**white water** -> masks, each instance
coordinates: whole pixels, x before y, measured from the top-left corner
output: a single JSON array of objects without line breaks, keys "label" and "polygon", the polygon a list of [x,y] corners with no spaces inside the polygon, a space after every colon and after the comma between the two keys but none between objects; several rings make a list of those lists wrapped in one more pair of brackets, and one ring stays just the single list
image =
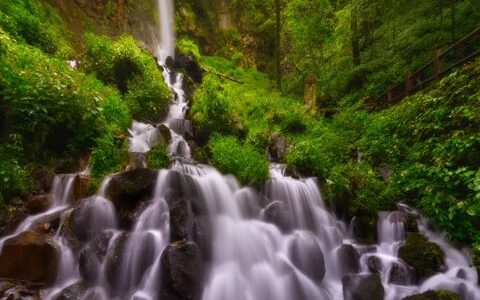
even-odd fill
[{"label": "white water", "polygon": [[[116,211],[104,193],[111,177],[106,178],[96,196],[81,200],[75,213],[81,225],[93,229],[86,231],[86,241],[82,246],[86,247],[100,234],[108,235],[105,253],[98,261],[95,278],[82,299],[161,299],[161,254],[170,241],[170,221],[168,201],[174,198],[186,198],[196,209],[197,217],[207,217],[210,238],[206,241],[209,258],[201,298],[205,300],[240,300],[343,299],[342,276],[348,271],[338,253],[342,245],[351,245],[360,252],[360,273],[369,273],[368,260],[377,259],[380,275],[385,291],[385,299],[400,299],[407,295],[433,289],[449,289],[460,293],[464,299],[480,299],[480,291],[475,270],[471,268],[468,255],[450,246],[442,234],[427,230],[426,220],[420,217],[419,230],[442,248],[446,255],[445,272],[435,275],[416,286],[407,276],[405,284],[389,283],[392,267],[407,268],[397,257],[398,249],[405,240],[404,224],[393,217],[400,212],[383,212],[379,214],[378,229],[378,243],[366,251],[367,247],[355,242],[348,232],[344,223],[327,210],[315,179],[309,178],[298,180],[285,175],[285,165],[271,164],[271,177],[260,194],[252,188],[241,187],[233,176],[224,176],[211,166],[197,164],[191,161],[190,147],[183,136],[188,100],[185,96],[182,75],[173,73],[165,64],[167,57],[173,55],[174,37],[172,26],[172,2],[165,0],[159,0],[159,13],[161,24],[161,42],[156,52],[164,69],[164,78],[176,96],[172,98],[169,114],[162,124],[170,128],[172,139],[168,149],[174,161],[170,169],[159,171],[153,198],[139,210],[132,229],[128,232],[118,229]],[[54,214],[61,214],[61,221],[71,212],[73,175],[56,176],[53,186],[54,204],[47,212],[27,218],[12,235],[0,240],[0,249],[5,239],[37,226]],[[59,271],[55,286],[44,293],[45,298],[53,298],[64,288],[81,280],[78,270],[79,252],[71,249],[61,224],[55,236],[61,254]],[[133,122],[130,132],[130,152],[146,153],[159,138],[158,125]],[[288,221],[287,228],[280,228],[267,221],[268,211],[276,206],[285,208]],[[111,260],[116,262],[116,272],[110,274]],[[403,205],[402,209],[419,214]],[[320,272],[324,263],[325,275]]]}]

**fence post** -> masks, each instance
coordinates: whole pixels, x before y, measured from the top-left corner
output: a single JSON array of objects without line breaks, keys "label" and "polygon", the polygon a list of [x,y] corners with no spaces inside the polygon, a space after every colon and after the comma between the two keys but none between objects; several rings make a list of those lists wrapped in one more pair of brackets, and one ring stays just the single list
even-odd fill
[{"label": "fence post", "polygon": [[411,95],[411,93],[413,89],[413,84],[411,76],[411,72],[409,70],[406,75],[405,85],[406,91],[406,95]]},{"label": "fence post", "polygon": [[441,60],[442,56],[442,52],[441,48],[437,48],[435,51],[434,68],[435,66],[435,79],[438,80],[440,79],[442,71],[442,62]]}]

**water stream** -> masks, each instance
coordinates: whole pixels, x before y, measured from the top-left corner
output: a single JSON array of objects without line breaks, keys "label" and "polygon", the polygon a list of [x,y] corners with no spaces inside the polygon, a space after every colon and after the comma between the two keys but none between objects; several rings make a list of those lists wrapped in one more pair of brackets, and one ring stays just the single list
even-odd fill
[{"label": "water stream", "polygon": [[[203,300],[240,300],[343,299],[342,277],[349,273],[368,274],[372,272],[370,264],[375,260],[385,293],[385,299],[395,300],[411,294],[439,288],[455,291],[465,299],[480,299],[480,290],[475,269],[471,267],[469,255],[447,244],[443,234],[429,230],[426,221],[418,212],[402,204],[396,212],[380,212],[378,220],[378,244],[366,246],[356,242],[345,224],[326,208],[315,178],[295,179],[285,175],[285,165],[271,163],[270,178],[261,191],[239,185],[234,176],[222,174],[211,166],[198,164],[191,159],[190,147],[183,136],[188,100],[183,89],[183,75],[169,69],[164,62],[174,51],[173,8],[171,1],[159,0],[159,13],[161,21],[161,42],[156,50],[166,83],[175,95],[172,99],[168,116],[160,124],[147,124],[134,121],[130,130],[130,152],[145,154],[160,137],[157,127],[162,124],[169,128],[172,136],[168,149],[173,159],[171,168],[158,171],[153,198],[139,210],[130,231],[119,229],[116,211],[105,192],[111,177],[106,178],[97,195],[78,201],[73,208],[72,187],[76,174],[55,176],[52,192],[55,201],[49,211],[26,218],[12,234],[0,240],[0,250],[5,240],[27,230],[34,228],[53,215],[61,213],[61,222],[54,238],[61,252],[58,274],[54,287],[41,293],[45,299],[54,299],[66,287],[82,280],[79,271],[80,252],[89,247],[101,246],[103,254],[96,263],[86,291],[80,299],[161,299],[161,254],[170,243],[170,225],[169,204],[173,196],[188,199],[195,211],[192,222],[206,219],[207,236],[204,247],[208,252],[201,296]],[[409,213],[418,217],[418,229],[445,252],[445,270],[418,284],[408,275],[409,267],[398,258],[398,250],[406,238],[404,223],[394,216],[400,213]],[[69,243],[62,224],[74,208],[79,223],[86,227],[82,247],[74,250]],[[358,253],[358,270],[354,270],[341,253],[346,247]],[[400,282],[391,280],[393,270],[405,275]],[[279,222],[272,222],[272,218],[280,218]],[[193,240],[190,231],[186,239]],[[94,239],[98,245],[89,244]]]}]

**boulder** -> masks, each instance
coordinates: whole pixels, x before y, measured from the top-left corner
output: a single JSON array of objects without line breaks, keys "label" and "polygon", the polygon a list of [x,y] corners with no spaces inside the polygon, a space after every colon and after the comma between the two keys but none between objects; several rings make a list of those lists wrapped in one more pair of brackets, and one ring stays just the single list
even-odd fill
[{"label": "boulder", "polygon": [[376,242],[377,226],[377,219],[376,215],[364,214],[353,217],[350,225],[351,227],[351,231],[353,236],[358,242],[368,244],[372,244]]},{"label": "boulder", "polygon": [[325,262],[323,253],[314,236],[304,232],[296,233],[289,246],[289,256],[292,263],[307,276],[316,281],[321,281],[325,274]]},{"label": "boulder", "polygon": [[406,242],[399,248],[398,255],[401,259],[411,266],[415,271],[418,280],[421,280],[427,277],[429,277],[440,271],[443,265],[444,254],[438,245],[430,241],[424,236],[418,233],[413,233],[407,237]]},{"label": "boulder", "polygon": [[212,248],[211,225],[209,217],[205,216],[200,216],[195,218],[193,226],[193,240],[197,245],[201,253],[202,259],[205,261],[211,261]]},{"label": "boulder", "polygon": [[166,125],[162,124],[161,124],[157,127],[163,142],[166,144],[170,143],[172,137],[171,134],[170,130]]},{"label": "boulder", "polygon": [[133,215],[137,207],[143,202],[151,200],[155,188],[157,176],[157,172],[146,168],[140,168],[121,173],[113,176],[108,185],[106,191],[106,193],[113,203],[117,211],[121,227],[126,228],[131,226],[133,219]]},{"label": "boulder", "polygon": [[81,250],[79,258],[79,270],[82,277],[87,283],[94,283],[97,279],[99,272],[99,268],[101,264],[104,260],[107,254],[108,248],[110,241],[113,236],[113,231],[105,231],[100,234],[96,236],[94,240],[89,243]]},{"label": "boulder", "polygon": [[176,69],[180,69],[185,71],[188,76],[189,77],[196,83],[200,83],[202,82],[203,74],[202,68],[200,67],[198,63],[193,56],[189,55],[185,55],[178,52],[175,56],[175,60],[174,65]]},{"label": "boulder", "polygon": [[399,261],[401,262],[396,262],[392,264],[389,275],[388,281],[391,283],[399,285],[409,285],[413,284],[416,280],[415,279],[415,271],[408,265],[403,262]]},{"label": "boulder", "polygon": [[30,214],[38,214],[47,211],[52,204],[53,202],[53,197],[50,193],[45,195],[34,195],[29,197],[25,203],[25,207]]},{"label": "boulder", "polygon": [[184,241],[180,241],[167,246],[162,254],[161,261],[161,299],[168,300],[188,300],[199,299],[201,292],[202,280],[203,276],[202,263],[199,250],[195,243]]},{"label": "boulder", "polygon": [[380,273],[382,270],[382,262],[380,258],[375,255],[368,256],[366,263],[368,268],[371,273]]},{"label": "boulder", "polygon": [[343,291],[343,295],[345,300],[383,300],[385,291],[382,284],[380,276],[377,274],[350,274],[342,277]]},{"label": "boulder", "polygon": [[82,282],[79,282],[68,286],[61,290],[58,294],[54,296],[53,300],[79,300],[83,299],[83,296],[87,290],[88,289],[86,284]]},{"label": "boulder", "polygon": [[147,157],[145,153],[134,152],[130,152],[130,157],[128,165],[126,170],[129,171],[136,169],[145,168],[146,168],[147,164]]},{"label": "boulder", "polygon": [[345,275],[349,273],[358,273],[360,270],[360,254],[353,245],[349,244],[342,244],[337,251],[337,258],[340,265],[342,271],[342,275]]},{"label": "boulder", "polygon": [[400,222],[404,224],[404,229],[406,233],[411,233],[418,232],[417,221],[417,216],[405,212],[399,211],[394,211],[388,216],[388,220],[393,223],[395,223]]},{"label": "boulder", "polygon": [[284,232],[290,232],[293,228],[293,220],[292,216],[290,212],[284,203],[279,201],[274,201],[265,208],[264,213],[264,219],[268,222],[276,225],[280,230]]},{"label": "boulder", "polygon": [[267,151],[269,155],[270,160],[275,161],[281,161],[283,157],[287,152],[287,150],[288,150],[286,141],[280,133],[276,132],[276,133],[271,134],[270,138],[269,136]]},{"label": "boulder", "polygon": [[170,213],[170,240],[173,242],[182,240],[187,239],[192,236],[193,228],[193,213],[190,204],[190,202],[185,199],[180,199],[175,202],[169,207]]},{"label": "boulder", "polygon": [[402,298],[402,300],[461,300],[461,298],[459,295],[452,292],[446,290],[442,290],[434,291],[431,290],[426,292],[425,293],[412,295]]},{"label": "boulder", "polygon": [[0,277],[26,281],[51,285],[54,281],[57,275],[59,251],[58,246],[51,238],[50,236],[33,231],[26,231],[16,236],[6,240],[0,255]]}]

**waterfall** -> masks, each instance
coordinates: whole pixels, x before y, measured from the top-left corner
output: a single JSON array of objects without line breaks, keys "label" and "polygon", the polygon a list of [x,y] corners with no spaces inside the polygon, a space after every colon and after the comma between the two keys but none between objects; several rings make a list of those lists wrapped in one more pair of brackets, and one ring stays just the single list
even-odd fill
[{"label": "waterfall", "polygon": [[[129,131],[130,152],[145,155],[159,138],[158,125],[167,126],[172,136],[168,149],[173,161],[169,169],[158,170],[152,198],[136,208],[131,229],[119,229],[118,213],[105,192],[114,174],[107,177],[96,195],[73,203],[73,187],[76,174],[56,175],[52,187],[53,204],[46,212],[27,217],[11,235],[0,239],[0,252],[5,241],[27,230],[34,229],[45,220],[55,217],[60,220],[54,239],[59,249],[59,267],[54,286],[43,292],[44,298],[55,299],[64,289],[76,284],[86,285],[82,299],[161,299],[164,292],[162,258],[169,246],[187,242],[196,244],[206,265],[198,297],[204,300],[285,300],[298,299],[311,300],[344,299],[343,279],[347,276],[366,276],[373,273],[378,274],[387,300],[399,300],[408,295],[432,289],[448,289],[460,293],[463,298],[469,300],[480,299],[480,290],[475,269],[470,266],[470,257],[447,243],[443,234],[429,230],[425,219],[416,211],[404,205],[394,212],[380,212],[377,227],[378,242],[371,245],[361,244],[352,237],[343,221],[338,219],[326,206],[315,178],[296,179],[286,175],[285,165],[272,163],[270,167],[270,177],[261,191],[241,186],[233,176],[222,174],[212,166],[199,164],[192,159],[190,147],[184,136],[187,120],[188,101],[183,88],[183,75],[168,68],[165,60],[174,54],[173,5],[171,0],[158,0],[161,39],[156,50],[166,83],[174,93],[167,118],[156,125],[134,121]],[[409,266],[398,257],[398,249],[405,243],[406,229],[401,217],[405,211],[418,217],[418,230],[442,249],[445,254],[445,269],[417,284],[406,275],[403,282],[391,281],[392,271],[407,273]],[[177,228],[172,228],[171,208],[180,202],[185,204],[186,227],[180,238],[173,240],[172,235]],[[73,214],[73,230],[77,230],[78,244],[71,243],[66,220]]]}]

